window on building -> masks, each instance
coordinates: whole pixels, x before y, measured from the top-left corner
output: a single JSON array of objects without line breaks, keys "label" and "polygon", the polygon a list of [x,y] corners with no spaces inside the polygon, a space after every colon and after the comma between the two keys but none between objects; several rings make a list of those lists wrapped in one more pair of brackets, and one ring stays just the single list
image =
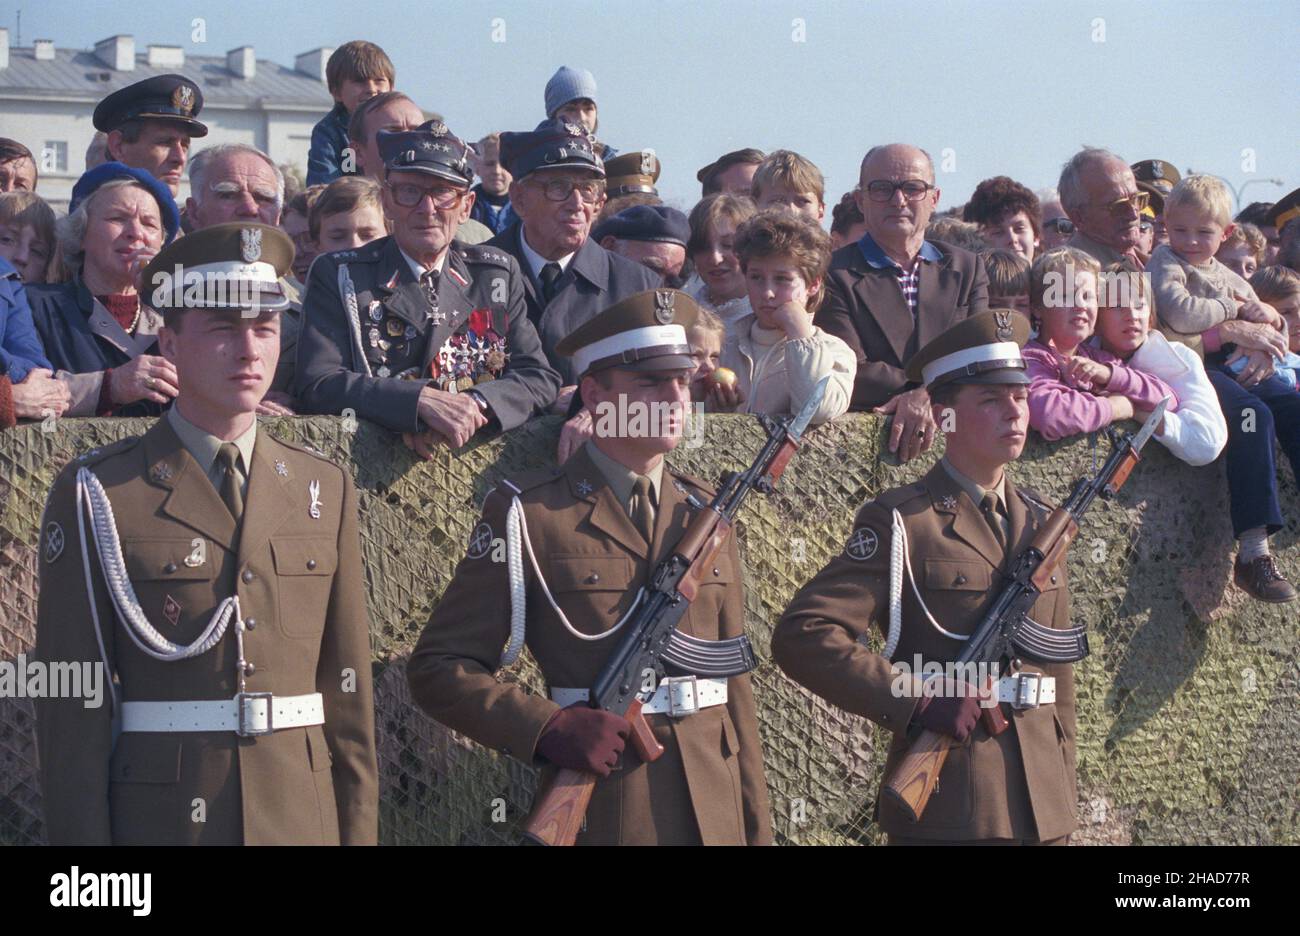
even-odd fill
[{"label": "window on building", "polygon": [[46,141],[42,150],[41,163],[41,173],[66,173],[68,169],[68,143],[64,141]]}]

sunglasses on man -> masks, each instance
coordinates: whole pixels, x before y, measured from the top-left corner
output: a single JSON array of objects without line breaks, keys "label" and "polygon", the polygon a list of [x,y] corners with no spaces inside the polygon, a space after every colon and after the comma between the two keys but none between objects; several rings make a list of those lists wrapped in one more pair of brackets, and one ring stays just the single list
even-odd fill
[{"label": "sunglasses on man", "polygon": [[1049,220],[1043,224],[1043,230],[1065,236],[1073,235],[1075,227],[1072,221],[1065,217],[1057,217]]}]

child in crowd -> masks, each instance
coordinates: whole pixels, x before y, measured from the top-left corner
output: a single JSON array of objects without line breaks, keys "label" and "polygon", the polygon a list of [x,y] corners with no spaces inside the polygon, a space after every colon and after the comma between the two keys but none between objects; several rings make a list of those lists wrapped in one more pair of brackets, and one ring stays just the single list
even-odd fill
[{"label": "child in crowd", "polygon": [[682,287],[700,306],[716,313],[729,330],[738,321],[751,314],[744,275],[734,249],[736,230],[756,212],[755,203],[748,197],[721,193],[706,196],[693,207],[689,216],[690,235],[687,246],[688,259],[695,265],[695,275]]},{"label": "child in crowd", "polygon": [[865,219],[856,202],[854,190],[844,194],[838,204],[832,208],[831,243],[833,251],[847,244],[855,243],[860,240],[866,231]]},{"label": "child in crowd", "polygon": [[1269,305],[1282,317],[1286,325],[1290,352],[1300,352],[1300,273],[1283,266],[1269,266],[1258,270],[1249,281],[1260,301]]},{"label": "child in crowd", "polygon": [[348,128],[351,114],[363,101],[392,89],[395,78],[395,69],[387,54],[377,45],[366,41],[355,40],[343,44],[332,53],[326,65],[326,79],[329,90],[336,102],[335,107],[317,123],[312,133],[306,181],[308,185],[328,183],[344,174],[342,170],[343,151],[348,147]]},{"label": "child in crowd", "polygon": [[[1216,259],[1215,254],[1232,230],[1229,193],[1223,183],[1212,176],[1194,175],[1181,180],[1167,196],[1164,216],[1170,243],[1155,248],[1146,267],[1151,274],[1158,320],[1178,338],[1203,351],[1218,351],[1213,335],[1202,334],[1231,319],[1266,324],[1280,331],[1284,327],[1282,319],[1273,308],[1259,301],[1248,281]],[[1195,335],[1209,342],[1202,349]]]},{"label": "child in crowd", "polygon": [[980,255],[989,277],[989,308],[1010,308],[1030,319],[1029,294],[1030,261],[1021,254],[1010,249],[985,249]]},{"label": "child in crowd", "polygon": [[691,398],[693,402],[703,402],[708,398],[712,375],[720,367],[720,359],[726,331],[722,320],[714,313],[702,308],[695,322],[686,332],[696,367],[691,379]]},{"label": "child in crowd", "polygon": [[511,205],[508,193],[512,177],[500,160],[499,133],[492,133],[478,141],[471,153],[471,161],[480,181],[472,190],[475,195],[475,202],[471,211],[471,219],[486,225],[494,234],[500,234],[518,218]]},{"label": "child in crowd", "polygon": [[792,151],[778,149],[765,158],[755,172],[752,183],[752,196],[760,210],[777,207],[784,207],[820,225],[825,212],[823,175],[811,161]]},{"label": "child in crowd", "polygon": [[279,226],[293,241],[295,253],[291,270],[293,283],[299,293],[303,290],[308,270],[317,252],[310,235],[310,207],[325,189],[326,185],[312,185],[302,190],[286,201]]},{"label": "child in crowd", "polygon": [[832,378],[810,424],[818,425],[845,413],[848,408],[857,366],[855,355],[842,340],[813,325],[813,316],[823,296],[823,285],[831,254],[829,238],[816,223],[782,208],[759,212],[737,230],[735,247],[745,278],[752,314],[729,327],[721,360],[737,377],[734,388],[712,382],[709,399],[712,409],[761,413],[776,417],[798,412],[823,376]]},{"label": "child in crowd", "polygon": [[[1177,398],[1177,412],[1167,412],[1154,437],[1179,459],[1193,466],[1209,464],[1221,453],[1228,440],[1227,425],[1215,391],[1208,378],[1200,357],[1184,344],[1169,341],[1158,331],[1151,331],[1153,317],[1149,279],[1127,260],[1107,267],[1108,283],[1102,294],[1095,335],[1088,345],[1090,357],[1106,365],[1118,364],[1158,378],[1170,386]],[[1151,414],[1141,406],[1134,406],[1134,417],[1142,422]]]},{"label": "child in crowd", "polygon": [[380,186],[370,178],[356,177],[339,179],[328,185],[312,205],[309,221],[309,228],[312,244],[317,253],[354,249],[384,236],[388,233],[383,212]]},{"label": "child in crowd", "polygon": [[1028,392],[1030,425],[1049,441],[1097,430],[1115,421],[1134,418],[1136,410],[1151,410],[1169,396],[1168,411],[1177,410],[1177,396],[1165,381],[1116,362],[1104,363],[1094,359],[1085,343],[1092,333],[1097,319],[1099,264],[1089,255],[1074,247],[1058,247],[1041,254],[1031,268],[1029,291],[1031,320],[1038,328],[1038,336],[1026,344],[1022,352],[1031,381]]},{"label": "child in crowd", "polygon": [[1257,226],[1249,223],[1238,223],[1228,228],[1227,236],[1215,254],[1215,258],[1244,279],[1249,281],[1259,267],[1267,247],[1267,240]]},{"label": "child in crowd", "polygon": [[48,204],[33,192],[17,190],[0,194],[0,256],[7,260],[16,268],[24,283],[43,283],[52,281],[47,278],[55,252],[55,216]]}]

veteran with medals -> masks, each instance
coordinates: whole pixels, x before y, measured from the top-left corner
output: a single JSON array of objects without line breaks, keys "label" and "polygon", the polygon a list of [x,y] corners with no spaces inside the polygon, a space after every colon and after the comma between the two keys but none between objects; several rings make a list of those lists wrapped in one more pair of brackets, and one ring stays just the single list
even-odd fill
[{"label": "veteran with medals", "polygon": [[[1019,350],[1028,338],[1028,322],[1006,309],[973,314],[928,343],[907,364],[908,379],[926,384],[936,424],[946,435],[946,455],[918,482],[883,493],[859,511],[843,551],[797,593],[773,633],[773,657],[787,675],[829,701],[894,733],[885,771],[890,776],[908,746],[909,729],[925,728],[954,738],[936,790],[917,822],[892,799],[881,796],[875,817],[893,844],[1064,844],[1076,825],[1075,716],[1072,665],[1015,660],[997,679],[998,702],[980,696],[981,686],[921,682],[926,665],[952,663],[992,600],[1012,561],[1026,548],[1051,510],[1036,494],[1015,485],[1004,470],[1023,450],[1028,420],[1025,364]],[[1069,628],[1069,599],[1063,565],[1031,608],[1030,618],[1051,629]],[[886,638],[883,653],[873,652],[864,642],[873,624]],[[992,712],[1000,712],[1009,724],[1004,730]]]},{"label": "veteran with medals", "polygon": [[[598,432],[559,468],[502,482],[488,497],[466,553],[412,654],[406,671],[414,699],[430,716],[490,747],[547,770],[569,768],[599,775],[577,844],[769,844],[772,838],[756,713],[748,674],[719,679],[683,675],[651,685],[642,711],[665,754],[647,764],[626,741],[631,726],[625,717],[587,706],[588,689],[610,655],[652,569],[676,547],[696,507],[715,493],[701,481],[668,468],[663,456],[679,442],[693,365],[686,333],[699,309],[687,294],[660,288],[632,295],[589,320],[558,346],[580,376],[580,396],[586,407],[677,407],[653,430],[636,435]],[[734,538],[727,538],[707,579],[677,625],[682,632],[707,642],[740,636],[743,630],[743,573]],[[550,687],[547,695],[534,694],[494,674],[516,659],[526,645]],[[494,561],[494,540],[500,539],[511,561]]]},{"label": "veteran with medals", "polygon": [[297,357],[297,393],[303,412],[337,414],[345,410],[404,434],[407,444],[426,458],[438,442],[459,448],[483,428],[512,429],[552,404],[560,379],[548,363],[525,306],[523,281],[516,261],[493,247],[452,243],[458,225],[468,218],[474,199],[468,147],[437,121],[414,131],[378,132],[378,148],[387,168],[381,196],[394,233],[357,249],[321,255],[313,265],[304,301],[304,316]]},{"label": "veteran with medals", "polygon": [[306,449],[283,443],[258,427],[255,413],[275,370],[279,347],[278,315],[287,303],[278,282],[289,268],[294,248],[285,234],[269,225],[232,223],[205,228],[164,248],[144,271],[151,303],[165,318],[158,343],[180,378],[177,402],[144,434],[83,455],[66,466],[54,483],[42,521],[36,657],[47,664],[94,663],[112,688],[98,708],[79,698],[48,698],[37,702],[37,728],[47,835],[52,844],[373,844],[377,838],[378,789],[369,636],[353,483],[347,470]]}]

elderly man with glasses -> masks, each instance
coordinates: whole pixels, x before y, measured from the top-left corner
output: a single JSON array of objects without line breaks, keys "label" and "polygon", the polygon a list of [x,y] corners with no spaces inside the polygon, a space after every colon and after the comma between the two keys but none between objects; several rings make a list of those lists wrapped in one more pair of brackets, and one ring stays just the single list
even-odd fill
[{"label": "elderly man with glasses", "polygon": [[859,240],[835,251],[827,278],[825,299],[815,318],[815,324],[848,343],[859,359],[851,407],[893,416],[889,447],[904,462],[931,447],[936,429],[926,387],[908,379],[904,368],[920,347],[961,320],[988,307],[988,277],[977,255],[945,243],[926,241],[924,232],[939,200],[932,160],[924,150],[903,143],[873,147],[863,159],[855,200],[865,220],[866,234]]},{"label": "elderly man with glasses", "polygon": [[402,433],[407,444],[423,458],[431,458],[438,443],[459,449],[482,429],[512,429],[551,404],[560,383],[548,363],[526,309],[524,279],[514,258],[488,246],[453,243],[458,226],[468,218],[474,202],[468,146],[437,121],[417,130],[378,133],[379,153],[386,167],[381,199],[394,233],[358,248],[318,256],[309,277],[297,363],[297,388],[304,412],[338,414],[348,411]]},{"label": "elderly man with glasses", "polygon": [[1104,149],[1088,147],[1076,154],[1063,168],[1058,185],[1062,206],[1076,228],[1068,244],[1082,250],[1097,259],[1103,267],[1127,259],[1141,269],[1145,266],[1146,255],[1141,252],[1143,211],[1149,204],[1151,194],[1140,189],[1132,169],[1124,160]]}]

